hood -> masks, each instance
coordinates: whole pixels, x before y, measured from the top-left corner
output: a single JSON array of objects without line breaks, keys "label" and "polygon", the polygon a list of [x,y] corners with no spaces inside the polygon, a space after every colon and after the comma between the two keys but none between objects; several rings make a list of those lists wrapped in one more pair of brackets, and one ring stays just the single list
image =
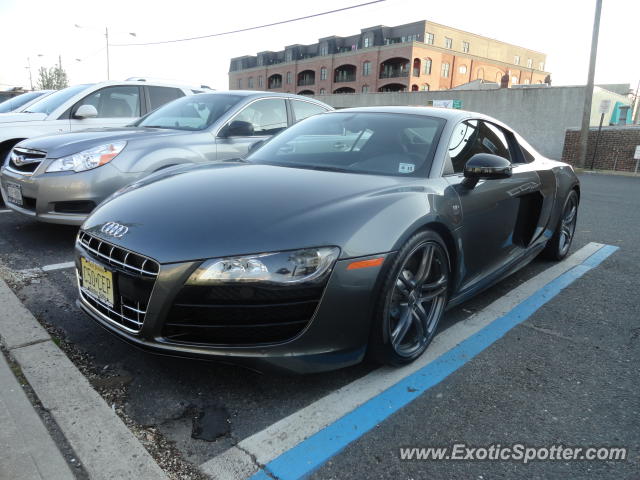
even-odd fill
[{"label": "hood", "polygon": [[8,113],[0,114],[0,126],[4,126],[4,124],[11,123],[23,122],[34,121],[40,121],[46,119],[47,115],[43,113]]},{"label": "hood", "polygon": [[[352,256],[343,249],[356,230],[375,237],[378,232],[366,229],[374,217],[385,215],[386,228],[394,229],[394,217],[402,217],[391,206],[417,190],[422,190],[419,198],[424,199],[424,180],[359,174],[351,174],[243,163],[222,163],[188,168],[180,167],[155,174],[125,189],[97,208],[81,228],[107,241],[166,263],[321,246],[340,246],[343,250],[342,256]],[[129,227],[125,236],[116,239],[99,232],[106,222],[115,222]],[[423,199],[421,210],[425,211]]]},{"label": "hood", "polygon": [[153,137],[162,137],[182,135],[194,132],[188,132],[177,130],[136,127],[122,127],[118,128],[99,128],[82,130],[77,132],[42,136],[20,142],[21,147],[47,152],[47,157],[53,159],[77,153],[84,150],[111,142],[124,141],[128,142]]}]

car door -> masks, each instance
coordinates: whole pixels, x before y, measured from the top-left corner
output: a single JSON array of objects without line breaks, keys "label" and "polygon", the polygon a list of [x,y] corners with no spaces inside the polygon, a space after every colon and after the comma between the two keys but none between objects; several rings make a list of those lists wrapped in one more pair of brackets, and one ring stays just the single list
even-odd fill
[{"label": "car door", "polygon": [[[71,108],[70,115],[70,126],[72,132],[89,128],[116,127],[128,125],[141,116],[141,94],[139,86],[131,85],[119,85],[106,87],[93,92],[79,101]],[[96,109],[98,115],[94,118],[76,118],[75,113],[81,105],[93,105]]]},{"label": "car door", "polygon": [[[220,129],[216,137],[217,160],[225,160],[233,158],[243,158],[248,154],[251,146],[262,140],[266,140],[275,134],[287,128],[288,120],[285,98],[266,98],[254,101],[245,107]],[[239,124],[235,122],[242,122],[248,128],[239,134],[234,133],[233,127]]]},{"label": "car door", "polygon": [[[445,169],[445,178],[457,192],[460,200],[463,215],[461,235],[465,276],[460,290],[465,290],[524,254],[533,236],[539,217],[539,207],[536,214],[535,207],[539,197],[540,185],[539,177],[534,169],[522,161],[522,155],[512,133],[502,127],[480,119],[471,119],[458,124],[451,137]],[[464,183],[463,167],[471,157],[478,153],[489,153],[508,159],[512,164],[512,176],[508,178],[480,180],[472,189]]]}]

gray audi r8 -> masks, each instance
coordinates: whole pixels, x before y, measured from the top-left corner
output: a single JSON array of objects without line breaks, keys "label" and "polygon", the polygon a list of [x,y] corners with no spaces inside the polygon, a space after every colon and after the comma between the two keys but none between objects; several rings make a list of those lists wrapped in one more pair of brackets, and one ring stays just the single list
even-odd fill
[{"label": "gray audi r8", "polygon": [[82,226],[76,242],[79,306],[103,327],[135,345],[160,353],[255,364],[298,372],[326,371],[358,363],[367,355],[380,362],[393,365],[409,363],[425,352],[447,307],[458,304],[527,264],[540,253],[559,261],[567,255],[575,230],[580,193],[579,182],[570,165],[544,158],[511,128],[488,116],[464,111],[414,107],[378,107],[340,110],[313,116],[280,133],[244,160],[164,170],[120,190],[96,210]]}]

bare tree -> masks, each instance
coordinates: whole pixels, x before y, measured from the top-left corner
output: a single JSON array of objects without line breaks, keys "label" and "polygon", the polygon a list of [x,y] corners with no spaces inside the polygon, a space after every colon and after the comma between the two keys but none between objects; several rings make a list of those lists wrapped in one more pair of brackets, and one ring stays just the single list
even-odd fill
[{"label": "bare tree", "polygon": [[53,89],[58,90],[69,86],[67,75],[63,68],[57,65],[48,69],[44,67],[40,67],[38,74],[37,89]]}]

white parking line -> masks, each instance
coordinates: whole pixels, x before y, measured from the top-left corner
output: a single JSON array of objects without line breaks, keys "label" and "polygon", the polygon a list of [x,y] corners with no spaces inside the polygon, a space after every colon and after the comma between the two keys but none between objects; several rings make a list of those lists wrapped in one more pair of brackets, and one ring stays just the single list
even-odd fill
[{"label": "white parking line", "polygon": [[75,262],[71,261],[72,262],[67,262],[48,265],[42,267],[42,271],[46,272],[64,269],[72,268],[75,266]]},{"label": "white parking line", "polygon": [[204,463],[200,467],[203,472],[219,479],[237,480],[247,478],[259,471],[257,465],[265,465],[399,382],[432,362],[513,309],[547,284],[580,264],[605,245],[591,242],[563,261],[542,272],[470,317],[451,326],[436,336],[424,355],[412,364],[402,368],[383,367],[331,393],[310,405],[243,440],[220,455]]},{"label": "white parking line", "polygon": [[13,211],[9,209],[2,209],[1,211],[0,209],[0,213],[9,213]]}]

